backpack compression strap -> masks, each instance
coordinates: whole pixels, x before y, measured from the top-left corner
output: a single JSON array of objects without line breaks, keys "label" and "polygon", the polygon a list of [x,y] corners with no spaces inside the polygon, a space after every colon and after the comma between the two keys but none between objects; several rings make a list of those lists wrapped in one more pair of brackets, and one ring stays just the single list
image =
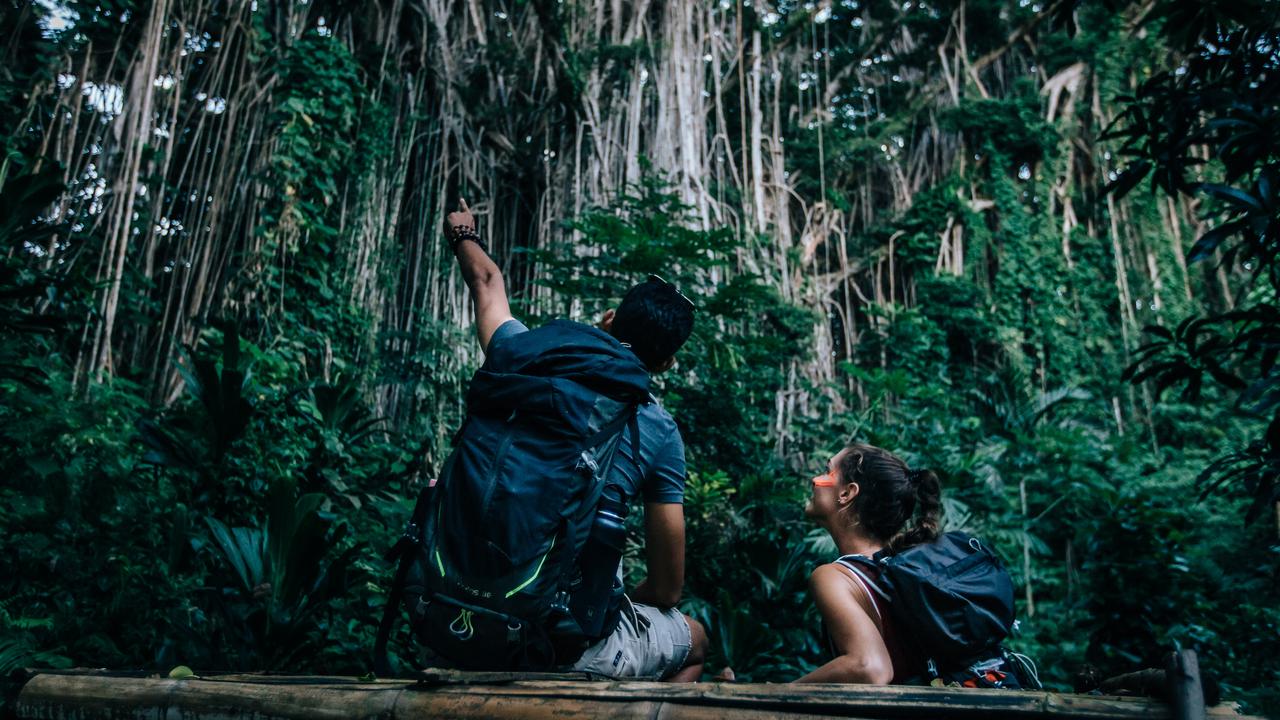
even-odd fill
[{"label": "backpack compression strap", "polygon": [[[600,629],[595,625],[610,625],[616,620],[616,607],[607,604],[608,591],[602,596],[596,596],[598,592],[606,589],[599,586],[600,578],[595,576],[607,567],[611,585],[613,575],[621,560],[622,548],[594,538],[597,525],[603,517],[612,517],[620,527],[624,526],[629,513],[626,489],[621,483],[610,479],[624,431],[629,430],[632,448],[632,457],[641,478],[644,472],[640,462],[640,439],[638,419],[639,404],[631,404],[589,439],[583,452],[584,456],[603,445],[604,455],[594,472],[600,480],[600,486],[595,497],[594,519],[587,538],[573,561],[564,564],[558,583],[559,591],[558,597],[563,597],[565,611],[576,616],[576,610],[569,610],[569,602],[575,606],[586,597],[592,606],[598,601],[605,602],[603,614],[587,620],[586,626],[578,619],[578,629],[588,637],[594,637]],[[583,553],[591,546],[596,548],[592,565],[595,571],[587,585],[592,588],[588,594],[572,598],[572,578],[576,572],[580,577],[585,572],[582,565]]]},{"label": "backpack compression strap", "polygon": [[[603,441],[601,437],[617,434],[620,438],[623,423],[630,436],[633,462],[638,472],[637,478],[643,478],[644,472],[641,460],[639,424],[638,419],[639,405],[632,405],[593,438],[592,442],[598,444]],[[616,458],[617,446],[615,445],[612,449],[603,473],[605,484],[598,503],[625,521],[629,513],[629,509],[624,488],[616,482],[610,482],[608,478]]]},{"label": "backpack compression strap", "polygon": [[378,628],[374,649],[374,674],[382,679],[391,675],[387,646],[399,609],[406,577],[413,561],[412,549],[420,545],[422,541],[421,534],[428,510],[429,499],[434,486],[429,484],[422,488],[410,520],[403,534],[384,556],[385,560],[392,561],[398,558],[399,562]]},{"label": "backpack compression strap", "polygon": [[[624,488],[619,483],[608,481],[608,476],[611,472],[616,457],[617,447],[615,446],[603,474],[605,478],[605,484],[598,502],[600,507],[606,507],[608,511],[625,521],[629,513],[629,509]],[[644,474],[640,452],[640,438],[638,422],[638,408],[634,407],[629,413],[629,417],[624,418],[626,426],[630,436],[632,452],[632,459],[638,473],[637,477],[642,478]]]}]

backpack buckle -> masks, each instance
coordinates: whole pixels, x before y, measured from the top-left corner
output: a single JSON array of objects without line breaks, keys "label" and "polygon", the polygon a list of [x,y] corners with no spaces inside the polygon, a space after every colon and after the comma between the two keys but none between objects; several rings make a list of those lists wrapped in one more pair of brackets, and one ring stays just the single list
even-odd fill
[{"label": "backpack buckle", "polygon": [[402,536],[396,542],[383,556],[385,561],[391,561],[408,551],[410,547],[416,547],[421,545],[421,540],[420,538],[421,530],[415,523],[409,522]]},{"label": "backpack buckle", "polygon": [[589,476],[593,476],[598,472],[599,466],[593,454],[588,450],[583,450],[575,467],[575,470]]},{"label": "backpack buckle", "polygon": [[415,522],[409,522],[406,527],[401,539],[409,542],[415,545],[421,544],[421,529]]}]

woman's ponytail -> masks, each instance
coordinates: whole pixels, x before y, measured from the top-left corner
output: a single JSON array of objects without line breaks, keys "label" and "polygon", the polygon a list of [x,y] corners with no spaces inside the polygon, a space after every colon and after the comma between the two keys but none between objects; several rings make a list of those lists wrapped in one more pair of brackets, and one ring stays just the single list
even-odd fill
[{"label": "woman's ponytail", "polygon": [[857,524],[894,552],[932,541],[938,536],[941,522],[941,491],[939,477],[931,470],[911,470],[903,460],[883,449],[860,443],[853,443],[838,458],[838,472],[843,481],[859,483],[860,489],[850,506]]},{"label": "woman's ponytail", "polygon": [[907,481],[914,489],[915,494],[917,519],[911,527],[897,536],[890,544],[893,551],[897,552],[913,546],[934,541],[939,534],[941,521],[941,494],[940,481],[936,474],[930,470],[912,470],[907,473]]}]

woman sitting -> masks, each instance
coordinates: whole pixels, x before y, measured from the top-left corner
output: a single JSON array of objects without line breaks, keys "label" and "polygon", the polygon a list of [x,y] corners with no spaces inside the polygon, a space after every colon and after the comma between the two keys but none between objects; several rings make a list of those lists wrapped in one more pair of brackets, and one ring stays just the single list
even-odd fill
[{"label": "woman sitting", "polygon": [[[904,461],[885,450],[865,444],[853,444],[830,460],[827,473],[812,479],[812,493],[804,512],[830,533],[843,558],[817,568],[811,576],[811,588],[835,658],[795,682],[886,684],[905,681],[927,662],[908,644],[907,628],[897,627],[889,614],[877,568],[843,559],[851,554],[871,558],[885,547],[895,552],[936,538],[940,519],[940,488],[937,476],[928,470],[910,470]],[[904,529],[914,515],[919,516],[909,529]]]}]

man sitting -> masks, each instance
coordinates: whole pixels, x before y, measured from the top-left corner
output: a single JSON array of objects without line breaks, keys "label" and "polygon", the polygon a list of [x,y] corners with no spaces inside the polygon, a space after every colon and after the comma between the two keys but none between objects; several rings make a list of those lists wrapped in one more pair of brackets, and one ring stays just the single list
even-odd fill
[{"label": "man sitting", "polygon": [[[561,667],[614,678],[657,679],[685,682],[699,679],[708,642],[700,623],[674,609],[683,590],[685,526],[682,504],[685,478],[684,444],[678,429],[670,415],[651,397],[635,411],[635,433],[621,432],[606,483],[622,490],[622,504],[643,496],[647,577],[627,595],[623,594],[619,567],[606,617],[616,618],[616,627],[604,629],[603,637],[586,647],[560,647],[555,654]],[[675,353],[691,334],[694,308],[691,302],[663,279],[652,276],[629,290],[618,307],[603,314],[598,326],[635,354],[650,375],[671,369]],[[474,304],[477,336],[482,349],[491,358],[508,343],[518,343],[528,328],[512,316],[502,274],[481,243],[473,215],[462,200],[458,211],[448,214],[445,228]],[[601,568],[581,568],[585,573]],[[613,567],[603,570],[613,576]]]}]

